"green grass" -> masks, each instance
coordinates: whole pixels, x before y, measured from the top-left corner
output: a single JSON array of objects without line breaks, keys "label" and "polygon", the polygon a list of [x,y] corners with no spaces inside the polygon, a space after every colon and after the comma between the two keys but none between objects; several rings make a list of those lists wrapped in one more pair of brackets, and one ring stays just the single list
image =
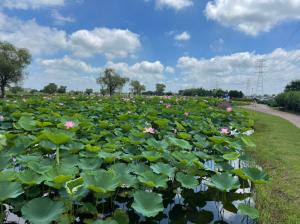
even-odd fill
[{"label": "green grass", "polygon": [[260,223],[267,224],[282,224],[286,223],[291,224],[296,224],[300,223],[300,129],[283,119],[270,115],[254,112],[250,112],[256,122],[255,127],[256,131],[252,138],[258,147],[249,149],[249,152],[259,165],[263,167],[268,172],[272,179],[268,184],[260,186],[256,186],[256,205],[260,212]]}]

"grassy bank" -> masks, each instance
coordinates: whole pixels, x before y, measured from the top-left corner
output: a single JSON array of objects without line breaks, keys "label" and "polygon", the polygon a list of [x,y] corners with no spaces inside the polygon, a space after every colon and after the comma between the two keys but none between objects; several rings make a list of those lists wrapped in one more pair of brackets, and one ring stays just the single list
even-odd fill
[{"label": "grassy bank", "polygon": [[257,162],[260,165],[269,173],[272,179],[267,185],[261,186],[257,186],[256,190],[257,192],[256,199],[257,207],[260,211],[261,216],[260,223],[267,224],[281,224],[285,223],[292,224],[296,224],[300,223],[300,138],[300,129],[296,127],[287,121],[277,117],[261,113],[253,112],[248,112],[252,115],[256,122],[255,127],[256,131],[252,138],[258,147],[249,149],[249,152]]}]

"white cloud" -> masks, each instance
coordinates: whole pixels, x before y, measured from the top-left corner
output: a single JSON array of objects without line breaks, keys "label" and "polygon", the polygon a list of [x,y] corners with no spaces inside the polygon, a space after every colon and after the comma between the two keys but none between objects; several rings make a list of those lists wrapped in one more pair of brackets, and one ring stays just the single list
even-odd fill
[{"label": "white cloud", "polygon": [[65,0],[2,0],[0,3],[0,7],[11,9],[20,9],[24,10],[31,9],[37,9],[47,7],[53,7],[62,6],[65,4]]},{"label": "white cloud", "polygon": [[217,81],[220,88],[229,89],[239,89],[245,91],[247,79],[250,79],[253,85],[254,91],[257,78],[256,70],[257,60],[262,58],[266,59],[265,66],[264,79],[265,93],[274,93],[282,91],[285,85],[292,80],[300,77],[300,50],[288,51],[281,49],[277,49],[270,53],[271,54],[260,55],[248,52],[243,52],[225,56],[220,56],[209,59],[199,59],[191,57],[182,57],[178,59],[177,67],[181,72],[180,80],[173,83],[175,88],[179,89],[183,86],[188,87],[195,87],[214,88]]},{"label": "white cloud", "polygon": [[268,32],[275,26],[283,21],[296,20],[300,20],[300,0],[231,0],[214,0],[208,2],[206,6],[205,13],[208,18],[216,21],[225,26],[232,27],[247,34],[255,36],[262,32]]},{"label": "white cloud", "polygon": [[173,67],[169,66],[168,65],[165,69],[166,72],[170,74],[174,74],[175,73],[175,69]]},{"label": "white cloud", "polygon": [[19,47],[24,47],[29,49],[34,54],[50,54],[62,51],[68,51],[78,56],[87,57],[95,55],[103,55],[109,59],[118,58],[122,58],[134,55],[141,46],[139,35],[128,30],[103,28],[96,28],[93,30],[79,30],[69,35],[65,31],[37,24],[35,20],[22,21],[20,19],[9,17],[0,12],[0,40],[10,42]]},{"label": "white cloud", "polygon": [[159,8],[170,8],[174,9],[178,11],[184,9],[193,5],[193,1],[191,0],[156,0],[156,6]]},{"label": "white cloud", "polygon": [[190,40],[191,37],[189,33],[185,31],[181,33],[174,36],[174,39],[177,41],[186,41]]},{"label": "white cloud", "polygon": [[102,69],[101,67],[94,67],[81,60],[76,60],[68,56],[64,56],[63,58],[47,59],[39,59],[35,60],[31,66],[30,74],[25,81],[24,84],[25,87],[41,89],[46,85],[51,82],[53,82],[59,85],[65,85],[70,90],[84,90],[87,88],[100,89],[96,83],[96,78],[99,76]]},{"label": "white cloud", "polygon": [[4,14],[0,12],[0,41],[7,41],[12,43],[19,47],[23,47],[29,49],[31,53],[36,54],[50,54],[58,51],[62,49],[66,49],[68,46],[67,39],[67,35],[65,31],[60,30],[53,28],[38,25],[35,20],[29,20],[24,22],[16,18],[9,17]]},{"label": "white cloud", "polygon": [[220,39],[213,41],[209,46],[210,49],[214,52],[221,52],[223,50],[224,46],[224,41],[221,37]]},{"label": "white cloud", "polygon": [[79,56],[88,57],[97,54],[104,54],[107,58],[112,59],[116,57],[126,57],[135,53],[141,46],[139,39],[139,35],[132,32],[128,30],[116,29],[101,28],[97,28],[91,31],[87,30],[80,30],[73,33],[70,37],[71,47],[74,53]]},{"label": "white cloud", "polygon": [[71,23],[75,22],[75,19],[72,17],[68,16],[64,16],[60,14],[57,10],[53,10],[51,14],[52,18],[54,19],[54,23],[57,25],[63,25],[67,23]]}]

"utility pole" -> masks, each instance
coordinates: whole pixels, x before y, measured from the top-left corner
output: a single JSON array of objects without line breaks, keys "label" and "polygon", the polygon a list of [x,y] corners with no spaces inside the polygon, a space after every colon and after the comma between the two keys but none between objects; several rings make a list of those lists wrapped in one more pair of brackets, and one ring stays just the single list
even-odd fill
[{"label": "utility pole", "polygon": [[258,74],[257,78],[256,93],[255,95],[258,96],[262,96],[263,98],[264,92],[264,66],[265,68],[264,64],[266,60],[267,59],[260,59],[258,60],[257,61],[257,66],[256,64],[257,70],[257,74]]}]

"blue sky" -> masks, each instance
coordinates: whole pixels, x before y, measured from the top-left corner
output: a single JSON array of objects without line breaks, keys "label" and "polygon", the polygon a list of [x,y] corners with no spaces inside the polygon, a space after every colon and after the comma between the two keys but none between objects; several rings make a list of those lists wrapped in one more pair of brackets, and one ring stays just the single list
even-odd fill
[{"label": "blue sky", "polygon": [[289,81],[300,78],[300,0],[275,0],[269,1],[229,0],[103,0],[1,0],[0,5],[0,40],[12,42],[15,46],[28,48],[34,57],[28,69],[28,74],[23,84],[26,87],[39,89],[51,81],[72,89],[99,88],[95,81],[105,67],[113,67],[122,75],[142,82],[149,90],[153,90],[156,83],[161,82],[166,84],[168,90],[175,91],[181,89],[194,87],[234,89],[246,90],[246,84],[249,80],[251,88],[255,93],[257,76],[256,71],[256,61],[261,58],[265,59],[265,93],[279,93]]}]

